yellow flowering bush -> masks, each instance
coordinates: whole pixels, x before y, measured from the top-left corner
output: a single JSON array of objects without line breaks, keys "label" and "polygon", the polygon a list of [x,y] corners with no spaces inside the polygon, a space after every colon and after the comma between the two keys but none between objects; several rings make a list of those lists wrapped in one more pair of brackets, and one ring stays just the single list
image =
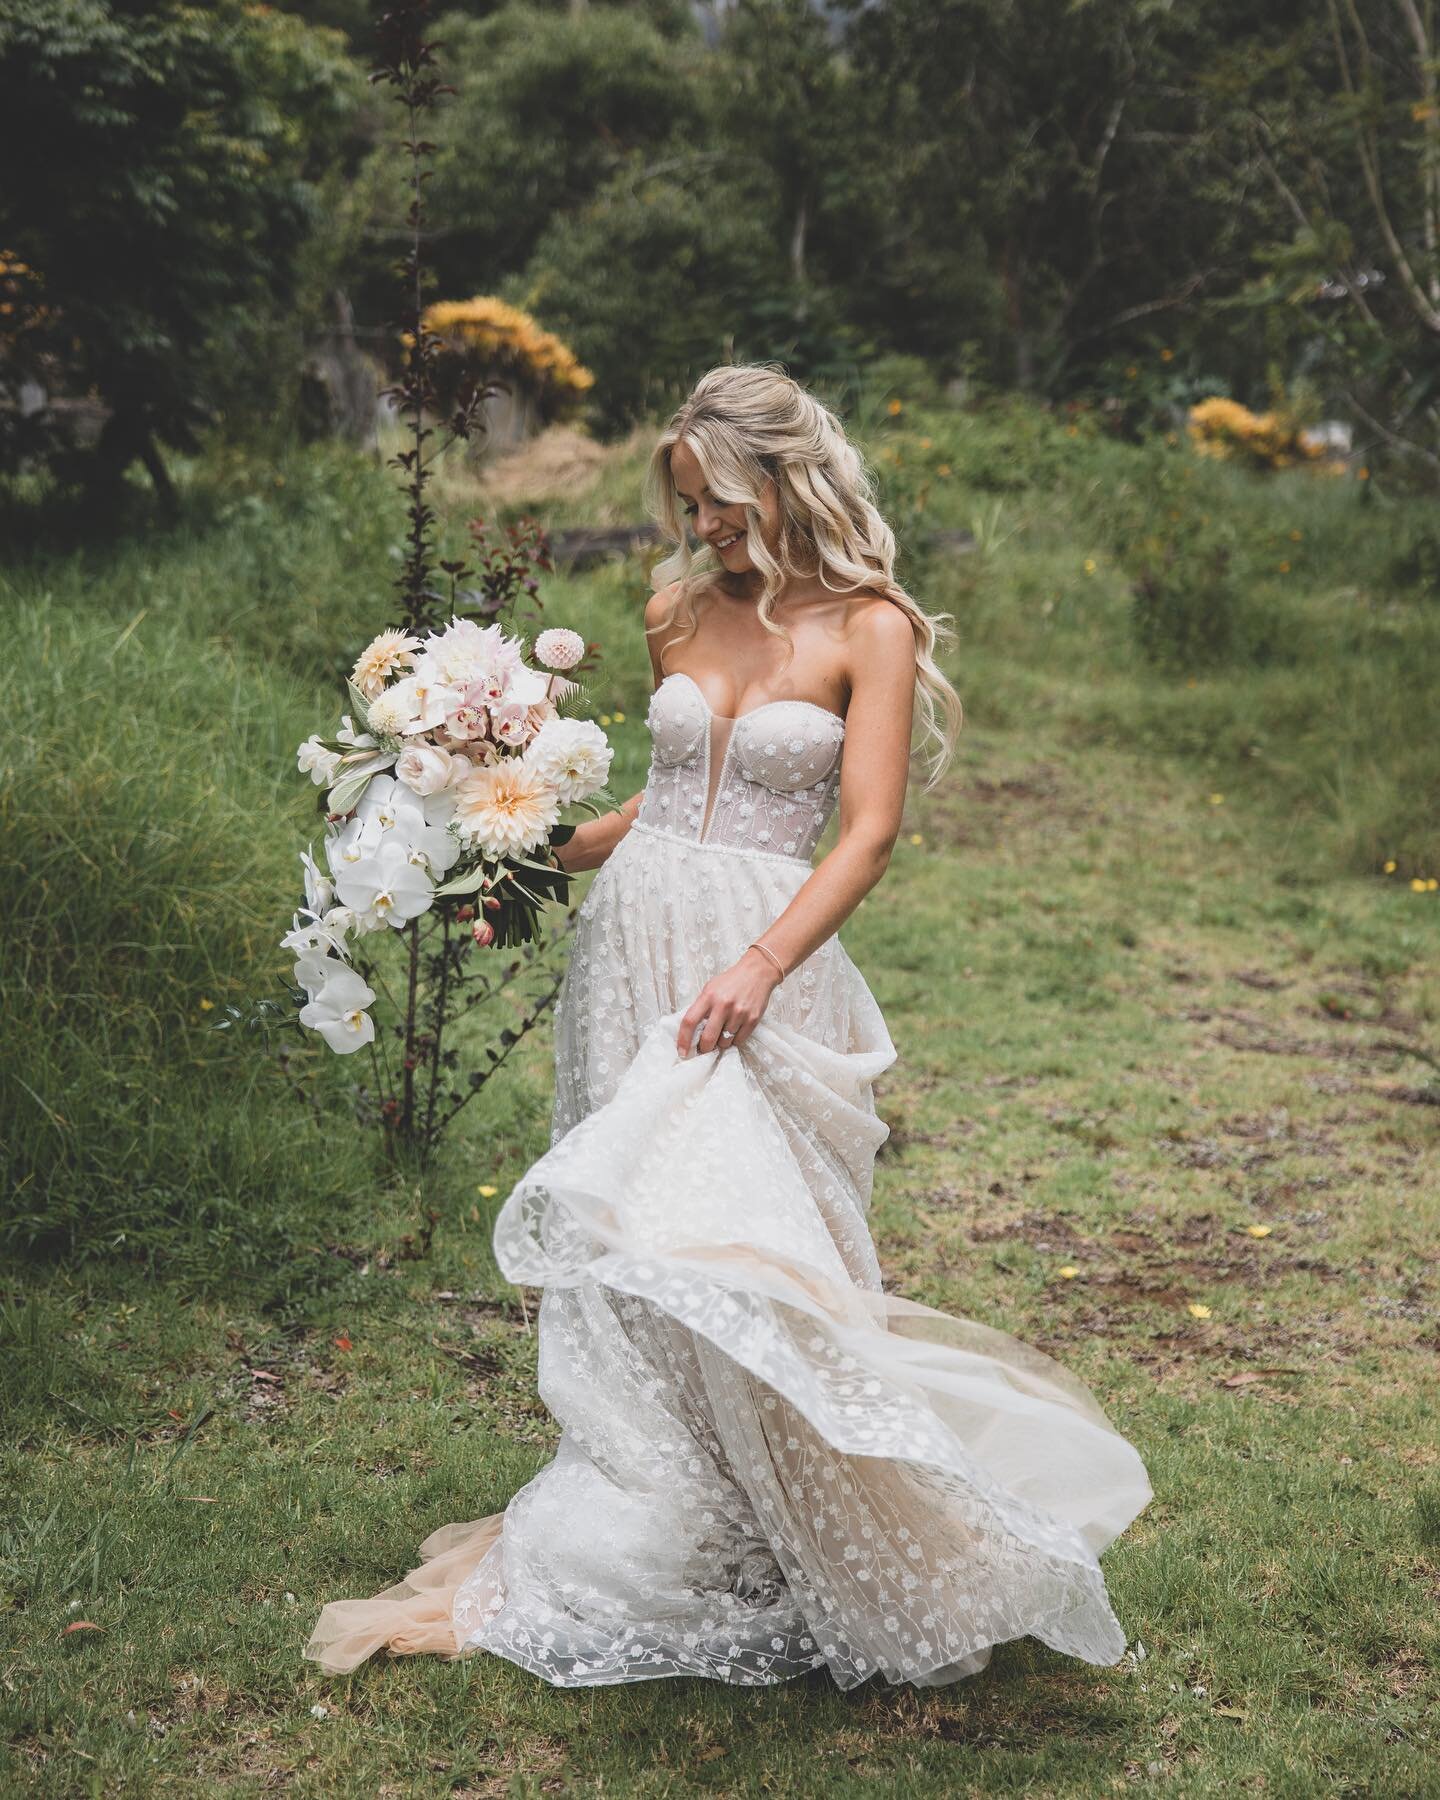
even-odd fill
[{"label": "yellow flowering bush", "polygon": [[1189,408],[1187,430],[1192,446],[1199,454],[1221,460],[1239,460],[1260,468],[1311,467],[1322,473],[1342,473],[1344,463],[1327,455],[1327,446],[1307,433],[1283,406],[1258,414],[1233,399],[1213,395]]},{"label": "yellow flowering bush", "polygon": [[510,376],[531,391],[547,413],[556,415],[583,397],[594,384],[594,376],[558,337],[542,329],[530,314],[493,296],[477,296],[468,300],[439,302],[428,307],[422,315],[422,325],[442,340],[444,360],[456,363],[468,372],[483,376]]}]

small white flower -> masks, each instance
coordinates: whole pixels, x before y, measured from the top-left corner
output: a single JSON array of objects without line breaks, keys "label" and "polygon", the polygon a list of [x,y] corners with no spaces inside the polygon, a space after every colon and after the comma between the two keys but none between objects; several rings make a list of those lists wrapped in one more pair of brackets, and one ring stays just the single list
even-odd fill
[{"label": "small white flower", "polygon": [[310,1709],[310,1713],[313,1718],[320,1719],[325,1719],[328,1715],[329,1709],[322,1703],[315,1703]]},{"label": "small white flower", "polygon": [[585,642],[579,633],[567,628],[551,628],[541,632],[535,641],[534,652],[537,660],[547,668],[564,672],[574,667],[584,658]]},{"label": "small white flower", "polygon": [[297,749],[297,763],[300,774],[310,773],[313,784],[318,787],[332,785],[341,758],[339,754],[327,749],[317,735],[313,735]]}]

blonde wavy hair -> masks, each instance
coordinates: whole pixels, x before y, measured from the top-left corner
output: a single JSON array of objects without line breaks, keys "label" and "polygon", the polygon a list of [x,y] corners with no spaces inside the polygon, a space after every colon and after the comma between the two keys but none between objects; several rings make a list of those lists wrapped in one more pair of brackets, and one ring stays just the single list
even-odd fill
[{"label": "blonde wavy hair", "polygon": [[[654,589],[678,583],[674,601],[654,631],[670,631],[678,622],[682,640],[696,630],[695,597],[723,567],[709,546],[692,555],[671,472],[671,451],[682,439],[694,454],[717,501],[746,508],[749,553],[763,580],[756,610],[763,626],[794,652],[793,638],[773,617],[774,602],[788,581],[816,580],[835,593],[873,592],[900,608],[912,624],[916,650],[916,705],[924,740],[931,742],[926,790],[935,785],[951,761],[964,716],[960,697],[935,663],[936,646],[954,643],[953,614],[929,614],[894,580],[895,536],[875,506],[876,479],[836,415],[775,364],[720,365],[703,376],[663,430],[646,469],[644,500],[672,550],[651,572]],[[776,484],[780,529],[773,557],[763,543],[761,497],[767,477]]]}]

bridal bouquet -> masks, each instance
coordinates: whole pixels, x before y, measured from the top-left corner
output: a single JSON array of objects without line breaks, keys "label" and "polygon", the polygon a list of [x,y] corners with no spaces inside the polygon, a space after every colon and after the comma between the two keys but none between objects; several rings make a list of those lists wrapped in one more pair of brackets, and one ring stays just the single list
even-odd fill
[{"label": "bridal bouquet", "polygon": [[384,630],[359,656],[347,684],[351,706],[331,739],[313,736],[298,748],[298,769],[327,791],[323,865],[308,848],[302,855],[306,899],[281,945],[297,953],[294,977],[309,998],[298,1017],[341,1055],[374,1041],[373,989],[353,963],[353,944],[369,934],[402,929],[439,904],[449,903],[480,946],[522,944],[537,935],[542,902],[566,893],[569,878],[540,852],[565,841],[575,828],[558,823],[564,804],[590,801],[606,782],[613,751],[600,727],[559,710],[581,690],[564,672],[579,665],[587,648],[579,633],[563,628],[540,631],[528,661],[522,640],[491,625],[456,616],[446,628],[416,636],[397,629]]}]

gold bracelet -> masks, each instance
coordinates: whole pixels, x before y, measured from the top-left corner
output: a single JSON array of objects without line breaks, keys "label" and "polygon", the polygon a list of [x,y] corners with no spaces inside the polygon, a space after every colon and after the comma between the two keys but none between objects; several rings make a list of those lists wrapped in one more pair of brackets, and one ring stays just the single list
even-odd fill
[{"label": "gold bracelet", "polygon": [[785,978],[787,972],[777,955],[759,940],[754,940],[747,947],[757,948],[772,961],[779,972],[781,981]]}]

